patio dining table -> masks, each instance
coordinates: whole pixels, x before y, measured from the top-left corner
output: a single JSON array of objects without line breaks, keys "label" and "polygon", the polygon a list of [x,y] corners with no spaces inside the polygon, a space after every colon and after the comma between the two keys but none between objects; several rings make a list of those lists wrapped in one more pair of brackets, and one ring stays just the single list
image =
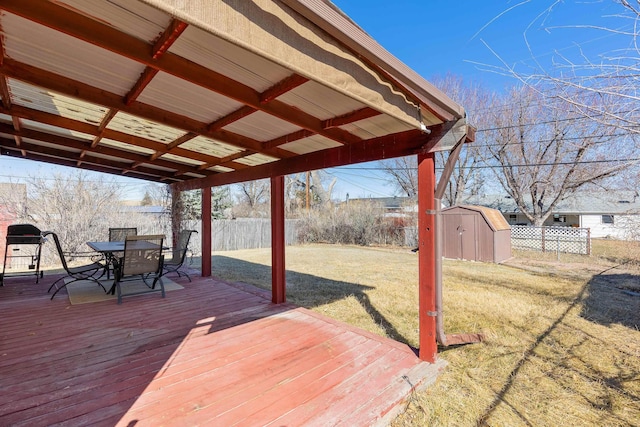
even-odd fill
[{"label": "patio dining table", "polygon": [[[114,264],[118,262],[118,257],[113,254],[119,252],[124,252],[125,246],[125,241],[90,241],[86,244],[93,250],[104,255],[106,260],[105,269],[108,268],[109,263]],[[152,243],[141,240],[139,241],[134,241],[130,242],[130,248],[139,249],[141,250],[148,249]],[[108,293],[115,294],[115,279],[114,282],[107,292]],[[163,246],[163,251],[169,248],[163,245]]]}]

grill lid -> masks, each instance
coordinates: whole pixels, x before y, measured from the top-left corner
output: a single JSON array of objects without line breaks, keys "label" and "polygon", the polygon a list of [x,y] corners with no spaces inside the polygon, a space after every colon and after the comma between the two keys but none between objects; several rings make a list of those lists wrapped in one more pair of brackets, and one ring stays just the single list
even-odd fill
[{"label": "grill lid", "polygon": [[15,224],[7,226],[7,237],[6,235],[7,244],[38,244],[42,242],[42,238],[40,229],[31,224]]}]

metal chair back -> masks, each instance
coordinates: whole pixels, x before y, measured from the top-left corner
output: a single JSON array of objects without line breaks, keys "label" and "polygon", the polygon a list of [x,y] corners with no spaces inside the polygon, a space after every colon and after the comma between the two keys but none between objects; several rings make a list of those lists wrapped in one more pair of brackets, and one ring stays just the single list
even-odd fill
[{"label": "metal chair back", "polygon": [[132,228],[109,228],[109,241],[125,241],[127,236],[133,236],[137,235],[137,228],[130,227]]}]

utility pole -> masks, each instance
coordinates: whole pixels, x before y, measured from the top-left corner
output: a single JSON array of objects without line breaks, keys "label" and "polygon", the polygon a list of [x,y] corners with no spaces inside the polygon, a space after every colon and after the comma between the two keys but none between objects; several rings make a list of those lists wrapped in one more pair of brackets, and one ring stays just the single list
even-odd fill
[{"label": "utility pole", "polygon": [[306,173],[306,209],[308,213],[310,210],[310,173],[308,170]]}]

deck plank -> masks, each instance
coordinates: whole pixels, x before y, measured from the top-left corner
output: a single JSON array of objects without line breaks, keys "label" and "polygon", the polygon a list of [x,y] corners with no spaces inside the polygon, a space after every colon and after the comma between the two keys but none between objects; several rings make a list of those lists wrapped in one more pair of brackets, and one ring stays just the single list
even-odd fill
[{"label": "deck plank", "polygon": [[420,361],[406,345],[363,331],[290,304],[275,305],[270,302],[268,293],[245,284],[231,284],[211,278],[193,277],[193,282],[176,279],[185,289],[168,292],[164,299],[155,294],[126,298],[121,306],[111,301],[72,306],[64,289],[52,301],[46,290],[56,276],[46,276],[36,285],[31,278],[10,278],[0,290],[0,309],[3,314],[3,326],[0,330],[0,425],[35,426],[57,424],[63,426],[94,425],[98,426],[213,425],[363,425],[388,423],[417,386],[431,382],[442,368],[441,364],[431,365]]}]

